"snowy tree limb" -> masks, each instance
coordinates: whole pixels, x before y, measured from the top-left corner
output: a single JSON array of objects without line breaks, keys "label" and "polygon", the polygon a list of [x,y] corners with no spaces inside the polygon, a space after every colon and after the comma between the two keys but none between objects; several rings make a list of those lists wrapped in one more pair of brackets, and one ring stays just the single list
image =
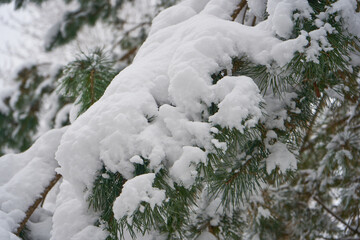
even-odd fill
[{"label": "snowy tree limb", "polygon": [[26,216],[25,217],[20,224],[16,231],[16,235],[19,236],[20,236],[20,234],[24,228],[27,222],[39,205],[45,198],[48,193],[55,185],[60,179],[62,177],[60,174],[56,174],[56,176],[51,180],[49,184],[44,190],[41,194],[39,198],[35,201],[33,205],[30,206],[26,212]]}]

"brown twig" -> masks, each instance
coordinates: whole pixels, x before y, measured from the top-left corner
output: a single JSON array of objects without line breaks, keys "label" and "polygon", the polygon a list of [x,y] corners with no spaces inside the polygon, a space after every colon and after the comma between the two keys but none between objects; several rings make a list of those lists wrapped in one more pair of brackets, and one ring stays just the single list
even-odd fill
[{"label": "brown twig", "polygon": [[256,17],[255,15],[252,22],[252,26],[255,26],[257,18]]},{"label": "brown twig", "polygon": [[49,184],[44,190],[41,194],[39,198],[30,206],[26,212],[26,216],[25,217],[20,224],[21,225],[17,228],[16,233],[17,236],[20,236],[21,231],[23,230],[27,222],[39,205],[45,198],[49,191],[52,189],[62,176],[60,174],[56,174],[56,176],[51,180]]},{"label": "brown twig", "polygon": [[328,213],[334,217],[348,228],[353,232],[357,234],[360,234],[360,232],[356,229],[355,229],[351,226],[344,220],[328,208],[327,207],[324,203],[322,203],[318,197],[314,196],[313,199],[323,207]]},{"label": "brown twig", "polygon": [[232,15],[231,14],[232,21],[236,21],[235,20],[241,11],[245,6],[247,4],[247,0],[242,0],[238,5],[236,9],[234,11]]}]

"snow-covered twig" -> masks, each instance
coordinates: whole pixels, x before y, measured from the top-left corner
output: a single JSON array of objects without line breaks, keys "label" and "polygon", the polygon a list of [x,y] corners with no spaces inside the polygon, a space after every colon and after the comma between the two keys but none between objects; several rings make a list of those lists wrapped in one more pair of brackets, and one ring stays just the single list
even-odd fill
[{"label": "snow-covered twig", "polygon": [[48,193],[56,184],[60,179],[62,177],[60,174],[56,174],[56,176],[51,180],[49,184],[44,190],[41,194],[41,196],[35,201],[33,205],[30,206],[26,212],[26,216],[25,217],[22,221],[17,229],[16,234],[18,236],[20,236],[20,234],[24,228],[27,222],[39,205],[45,198]]}]

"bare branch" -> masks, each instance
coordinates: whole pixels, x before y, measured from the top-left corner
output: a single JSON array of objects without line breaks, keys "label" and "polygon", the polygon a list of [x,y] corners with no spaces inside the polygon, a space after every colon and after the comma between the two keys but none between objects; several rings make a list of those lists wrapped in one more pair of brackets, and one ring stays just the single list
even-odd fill
[{"label": "bare branch", "polygon": [[351,226],[344,220],[327,207],[324,203],[322,203],[318,197],[314,196],[313,199],[323,207],[328,213],[334,217],[348,228],[353,232],[357,234],[360,234],[360,232],[356,229]]}]

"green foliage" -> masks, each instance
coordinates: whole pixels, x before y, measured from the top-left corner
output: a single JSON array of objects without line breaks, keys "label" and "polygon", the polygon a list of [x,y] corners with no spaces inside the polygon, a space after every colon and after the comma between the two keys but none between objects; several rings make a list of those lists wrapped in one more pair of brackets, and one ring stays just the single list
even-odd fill
[{"label": "green foliage", "polygon": [[225,151],[222,149],[217,149],[215,153],[209,155],[209,162],[206,168],[207,181],[209,181],[210,193],[215,196],[221,195],[224,206],[235,206],[240,204],[260,186],[259,182],[264,181],[265,174],[263,161],[268,154],[265,145],[261,136],[261,129],[246,129],[242,134],[236,129],[220,129],[219,133],[215,134],[215,138],[220,142],[226,143],[227,147]]},{"label": "green foliage", "polygon": [[117,73],[113,68],[113,62],[108,59],[101,49],[97,49],[92,53],[88,55],[83,53],[74,61],[69,63],[64,69],[64,75],[61,79],[61,88],[66,96],[76,98],[75,104],[79,104],[79,115],[89,108],[93,104],[102,96],[106,88]]},{"label": "green foliage", "polygon": [[100,218],[97,225],[102,225],[110,234],[106,240],[114,239],[118,239],[117,234],[120,230],[113,213],[112,208],[113,203],[118,196],[121,192],[123,184],[127,181],[118,173],[113,173],[103,168],[101,172],[99,172],[98,177],[95,181],[93,189],[91,194],[88,199],[89,206],[96,211],[101,213]]}]

